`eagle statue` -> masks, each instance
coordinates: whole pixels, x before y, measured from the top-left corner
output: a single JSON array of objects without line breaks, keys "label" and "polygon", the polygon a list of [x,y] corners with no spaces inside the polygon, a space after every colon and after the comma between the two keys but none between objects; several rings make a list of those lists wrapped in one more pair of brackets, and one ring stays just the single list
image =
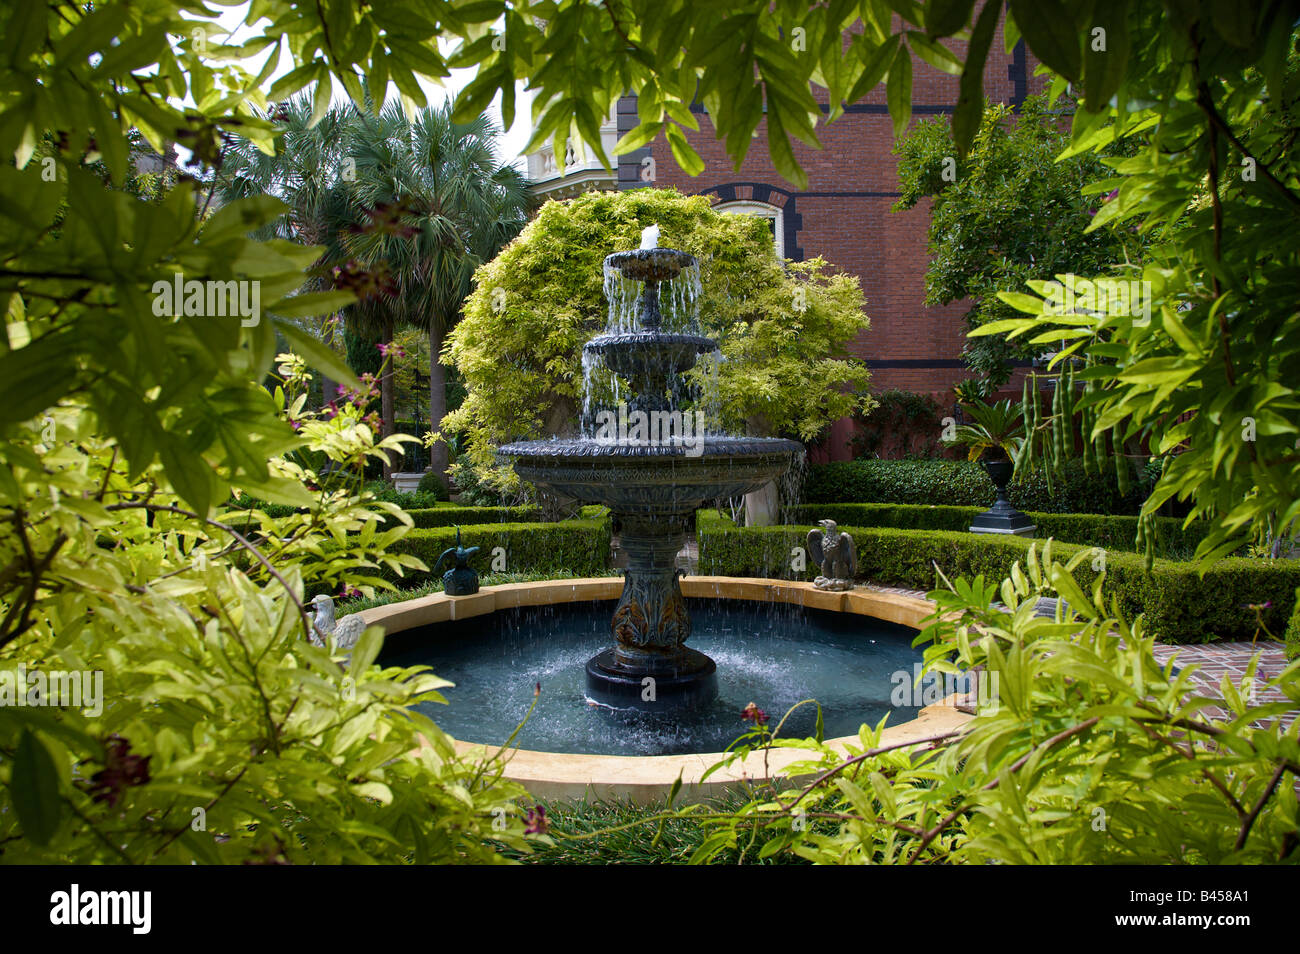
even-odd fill
[{"label": "eagle statue", "polygon": [[335,647],[339,650],[351,650],[356,644],[365,629],[365,622],[358,613],[336,621],[334,614],[335,611],[332,598],[326,595],[318,595],[310,602],[315,610],[313,621],[315,631],[310,638],[311,643],[323,647],[327,638],[331,635],[335,637]]},{"label": "eagle statue", "polygon": [[807,536],[808,550],[821,571],[814,581],[816,588],[830,590],[852,590],[857,567],[856,552],[852,536],[839,530],[834,520],[820,520],[819,525],[822,529],[812,529]]}]

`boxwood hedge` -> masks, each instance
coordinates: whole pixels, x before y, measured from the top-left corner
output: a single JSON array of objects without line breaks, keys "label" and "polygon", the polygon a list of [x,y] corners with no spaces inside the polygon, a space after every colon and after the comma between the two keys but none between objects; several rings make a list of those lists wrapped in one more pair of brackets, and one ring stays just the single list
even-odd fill
[{"label": "boxwood hedge", "polygon": [[415,527],[421,529],[487,524],[536,522],[542,511],[535,505],[524,506],[500,506],[488,507],[446,506],[431,508],[410,509],[406,511],[413,521]]},{"label": "boxwood hedge", "polygon": [[[1149,627],[1164,641],[1187,643],[1226,639],[1253,639],[1256,635],[1256,614],[1250,604],[1271,604],[1262,617],[1269,631],[1280,638],[1296,600],[1295,592],[1300,583],[1300,560],[1223,559],[1207,568],[1203,578],[1194,564],[1157,559],[1149,573],[1139,555],[1107,548],[1105,593],[1118,599],[1121,610],[1129,619],[1145,612]],[[1031,543],[1021,538],[944,531],[845,526],[855,539],[859,562],[859,578],[877,583],[929,590],[937,585],[936,563],[946,575],[1003,579]],[[787,526],[737,529],[727,517],[703,511],[697,521],[700,574],[812,579],[817,570],[811,563],[800,573],[792,572],[792,549],[805,546],[806,529]],[[1080,584],[1089,589],[1096,574],[1092,561],[1084,561],[1074,572]],[[1062,542],[1053,548],[1065,559],[1083,548]]]},{"label": "boxwood hedge", "polygon": [[[470,566],[485,576],[492,568],[494,547],[504,548],[504,571],[511,573],[568,571],[575,574],[601,574],[610,567],[611,526],[607,518],[573,520],[551,523],[494,523],[460,526],[462,544],[467,547],[478,546],[480,551],[470,558]],[[440,554],[456,543],[455,527],[431,527],[412,530],[389,547],[389,552],[409,553],[418,557],[432,569]],[[400,580],[389,576],[402,587],[418,586],[433,578],[433,573],[409,573]],[[438,571],[438,576],[452,566],[450,559]]]},{"label": "boxwood hedge", "polygon": [[[989,507],[995,499],[995,487],[979,463],[944,460],[859,460],[811,466],[803,497],[809,503],[884,503]],[[1012,505],[1027,512],[1136,515],[1147,492],[1136,474],[1128,495],[1120,493],[1112,472],[1103,477],[1085,472],[1080,461],[1068,462],[1063,479],[1054,480],[1051,491],[1042,472],[1015,477],[1007,491]]]},{"label": "boxwood hedge", "polygon": [[[987,508],[972,506],[933,506],[868,503],[826,503],[790,508],[786,516],[790,523],[813,525],[820,519],[831,519],[842,525],[967,532],[973,517]],[[1126,550],[1134,548],[1138,519],[1133,516],[1028,512],[1036,527],[1035,537],[1084,545]],[[1208,531],[1203,523],[1197,523],[1185,528],[1180,518],[1156,518],[1156,553],[1162,556],[1189,556]]]}]

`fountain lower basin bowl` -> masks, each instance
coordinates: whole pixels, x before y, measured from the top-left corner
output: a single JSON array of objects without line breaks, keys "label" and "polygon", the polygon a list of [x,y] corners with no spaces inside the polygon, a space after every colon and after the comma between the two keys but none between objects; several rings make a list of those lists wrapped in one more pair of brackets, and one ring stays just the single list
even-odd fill
[{"label": "fountain lower basin bowl", "polygon": [[[738,711],[752,700],[778,720],[801,693],[808,690],[799,660],[821,660],[843,686],[828,703],[826,723],[831,746],[841,751],[857,743],[856,726],[881,718],[880,700],[890,697],[889,670],[910,669],[921,653],[910,648],[910,635],[933,607],[922,599],[864,589],[825,593],[804,582],[690,576],[681,582],[685,596],[698,604],[695,641],[727,660],[719,674],[739,681],[739,689],[722,687],[716,727],[704,727],[708,714],[696,714],[680,725],[630,722],[626,713],[585,707],[580,699],[563,699],[565,678],[574,679],[580,697],[581,662],[594,646],[561,634],[563,620],[590,616],[595,647],[608,640],[608,609],[599,602],[617,599],[623,584],[618,578],[549,581],[489,587],[469,597],[430,596],[364,611],[366,622],[383,626],[389,636],[381,661],[397,664],[430,663],[439,674],[461,683],[447,692],[452,709],[439,706],[427,713],[455,738],[460,752],[490,751],[510,733],[499,728],[519,716],[511,709],[509,682],[530,701],[534,682],[542,682],[544,698],[562,718],[560,724],[536,722],[542,744],[530,743],[512,754],[505,773],[539,798],[615,797],[650,803],[666,794],[680,774],[685,795],[704,798],[745,779],[763,778],[810,756],[798,749],[775,749],[765,760],[758,754],[700,781],[706,769],[721,759],[721,748],[747,728]],[[946,701],[936,706],[893,709],[884,742],[906,744],[961,725],[969,718]],[[800,626],[807,617],[820,617],[819,633],[782,648],[780,638],[765,637],[750,625],[764,611]],[[491,653],[503,686],[474,685],[473,643]],[[642,751],[670,751],[659,755],[605,754],[599,741],[634,732]],[[552,632],[520,632],[520,607],[545,615],[540,627],[554,627],[554,645],[545,650]],[[518,653],[514,663],[500,661],[503,631]],[[579,719],[566,738],[561,709],[568,707]],[[810,725],[782,731],[786,737],[811,734],[812,708],[805,707]],[[710,632],[719,619],[732,621],[735,632]],[[869,646],[870,639],[891,643],[881,653]]]},{"label": "fountain lower basin bowl", "polygon": [[514,470],[525,480],[544,485],[561,495],[607,506],[617,513],[677,515],[693,513],[704,502],[756,491],[785,472],[795,454],[802,452],[802,445],[785,439],[707,436],[700,440],[679,439],[662,443],[611,443],[593,438],[555,439],[514,443],[500,448],[500,453],[514,458]]}]

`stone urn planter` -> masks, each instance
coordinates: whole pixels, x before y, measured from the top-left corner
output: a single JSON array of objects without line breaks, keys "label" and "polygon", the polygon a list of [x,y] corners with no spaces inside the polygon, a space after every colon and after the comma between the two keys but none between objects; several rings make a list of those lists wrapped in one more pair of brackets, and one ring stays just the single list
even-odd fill
[{"label": "stone urn planter", "polygon": [[1036,528],[1027,515],[1015,509],[1009,502],[1006,489],[1014,470],[1012,461],[1004,459],[986,459],[981,462],[995,487],[997,496],[994,504],[989,510],[975,517],[970,528],[971,533],[990,533],[1032,536]]},{"label": "stone urn planter", "polygon": [[408,493],[417,491],[420,480],[424,477],[424,472],[400,472],[391,474],[395,489],[399,492]]}]

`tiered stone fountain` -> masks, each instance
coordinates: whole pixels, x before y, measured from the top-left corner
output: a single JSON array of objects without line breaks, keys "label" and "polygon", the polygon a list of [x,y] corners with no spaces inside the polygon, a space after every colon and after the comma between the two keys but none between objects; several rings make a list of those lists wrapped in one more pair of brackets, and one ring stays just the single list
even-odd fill
[{"label": "tiered stone fountain", "polygon": [[[627,559],[623,590],[612,619],[614,645],[590,659],[586,667],[588,696],[601,704],[661,710],[666,706],[701,704],[716,694],[716,665],[711,658],[686,646],[692,624],[682,595],[676,561],[697,510],[706,502],[756,491],[784,473],[802,447],[785,439],[736,437],[718,434],[608,440],[586,433],[580,437],[514,443],[500,448],[522,478],[562,496],[610,507]],[[657,247],[657,226],[646,229],[640,249],[612,254],[605,259],[610,315],[607,331],[585,343],[585,365],[599,362],[631,391],[622,412],[679,413],[687,392],[682,379],[702,355],[717,351],[717,342],[696,333],[695,299],[698,281],[671,287],[679,322],[686,311],[685,330],[665,330],[660,304],[660,285],[697,271],[696,259],[684,252]],[[641,285],[632,321],[627,305],[618,277]]]}]

